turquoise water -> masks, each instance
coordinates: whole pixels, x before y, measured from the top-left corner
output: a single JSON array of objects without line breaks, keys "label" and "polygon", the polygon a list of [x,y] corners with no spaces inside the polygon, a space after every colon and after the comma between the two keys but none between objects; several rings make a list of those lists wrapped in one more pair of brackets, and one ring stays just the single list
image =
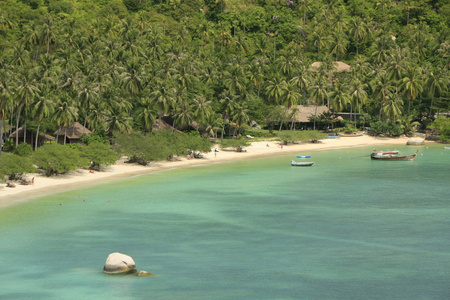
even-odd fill
[{"label": "turquoise water", "polygon": [[[450,150],[445,150],[441,144],[425,147],[396,147],[404,154],[420,151],[415,161],[372,161],[368,158],[372,148],[358,148],[302,153],[159,172],[82,190],[59,194],[0,210],[0,260],[2,264],[0,279],[0,299],[360,299],[450,299]],[[138,269],[155,273],[155,277],[109,276],[101,273],[108,253],[121,252],[133,257]],[[289,162],[299,154],[311,154],[316,165],[310,167],[291,167]]]}]

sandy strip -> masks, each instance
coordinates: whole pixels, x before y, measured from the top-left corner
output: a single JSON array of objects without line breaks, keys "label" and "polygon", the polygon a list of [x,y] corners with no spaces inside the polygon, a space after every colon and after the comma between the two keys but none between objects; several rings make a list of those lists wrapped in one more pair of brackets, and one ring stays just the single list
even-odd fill
[{"label": "sandy strip", "polygon": [[405,137],[399,138],[384,138],[365,136],[361,137],[346,137],[322,140],[318,143],[307,143],[297,144],[280,147],[279,142],[275,141],[267,141],[253,142],[250,146],[245,148],[247,152],[240,152],[220,150],[219,152],[212,152],[204,154],[204,159],[192,159],[180,158],[176,161],[168,161],[154,162],[147,166],[141,166],[133,164],[126,164],[123,159],[118,161],[116,165],[110,166],[103,172],[97,172],[91,173],[86,170],[79,170],[63,175],[51,177],[47,177],[39,174],[27,174],[26,178],[30,179],[34,177],[34,185],[20,185],[16,183],[16,188],[7,188],[4,183],[0,185],[0,209],[9,206],[30,200],[37,197],[83,188],[132,176],[154,172],[169,169],[185,167],[196,165],[221,162],[233,160],[245,159],[262,156],[274,155],[278,155],[295,152],[297,154],[308,154],[306,151],[376,145],[405,145],[409,138]]}]

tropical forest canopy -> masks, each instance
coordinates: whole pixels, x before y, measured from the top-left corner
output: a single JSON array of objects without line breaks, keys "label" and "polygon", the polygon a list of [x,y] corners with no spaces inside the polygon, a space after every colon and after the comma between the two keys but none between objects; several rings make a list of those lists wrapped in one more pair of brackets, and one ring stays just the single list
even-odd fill
[{"label": "tropical forest canopy", "polygon": [[[32,131],[52,134],[61,127],[70,126],[75,120],[95,131],[100,131],[111,137],[116,132],[150,132],[158,119],[168,115],[174,127],[182,131],[193,130],[214,137],[231,123],[240,131],[253,120],[262,125],[277,122],[281,128],[289,129],[289,115],[297,105],[328,105],[334,112],[356,112],[368,114],[372,122],[380,124],[418,122],[425,127],[432,123],[436,115],[449,111],[450,4],[448,0],[287,0],[1,0],[0,5],[0,122],[2,133],[23,126]],[[352,67],[350,72],[336,72],[334,61],[344,61]],[[319,69],[310,68],[313,62],[321,62]]]}]

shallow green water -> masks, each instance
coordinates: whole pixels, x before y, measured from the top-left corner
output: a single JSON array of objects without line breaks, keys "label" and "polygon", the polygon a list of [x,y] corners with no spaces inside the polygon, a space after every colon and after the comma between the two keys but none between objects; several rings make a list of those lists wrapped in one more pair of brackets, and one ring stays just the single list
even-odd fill
[{"label": "shallow green water", "polygon": [[[450,299],[450,150],[445,150],[441,144],[427,147],[398,147],[405,155],[419,149],[419,156],[413,161],[400,162],[370,161],[371,148],[357,148],[297,154],[312,154],[313,167],[291,167],[290,162],[296,155],[291,155],[188,168],[150,174],[87,189],[46,197],[0,211],[0,259],[2,263],[0,299],[301,299]],[[108,276],[103,274],[102,269],[108,254],[117,251],[132,256],[139,269],[155,273],[156,277]]]}]

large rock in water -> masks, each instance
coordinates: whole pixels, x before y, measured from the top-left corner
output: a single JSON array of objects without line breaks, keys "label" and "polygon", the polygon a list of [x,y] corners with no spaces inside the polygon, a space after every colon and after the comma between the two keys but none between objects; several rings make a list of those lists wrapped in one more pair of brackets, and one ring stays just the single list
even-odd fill
[{"label": "large rock in water", "polygon": [[127,274],[134,273],[137,271],[135,263],[133,259],[129,256],[121,253],[116,252],[110,254],[107,259],[105,265],[103,269],[103,272],[107,274]]},{"label": "large rock in water", "polygon": [[425,144],[425,140],[421,138],[412,138],[407,141],[407,145],[423,145]]}]

